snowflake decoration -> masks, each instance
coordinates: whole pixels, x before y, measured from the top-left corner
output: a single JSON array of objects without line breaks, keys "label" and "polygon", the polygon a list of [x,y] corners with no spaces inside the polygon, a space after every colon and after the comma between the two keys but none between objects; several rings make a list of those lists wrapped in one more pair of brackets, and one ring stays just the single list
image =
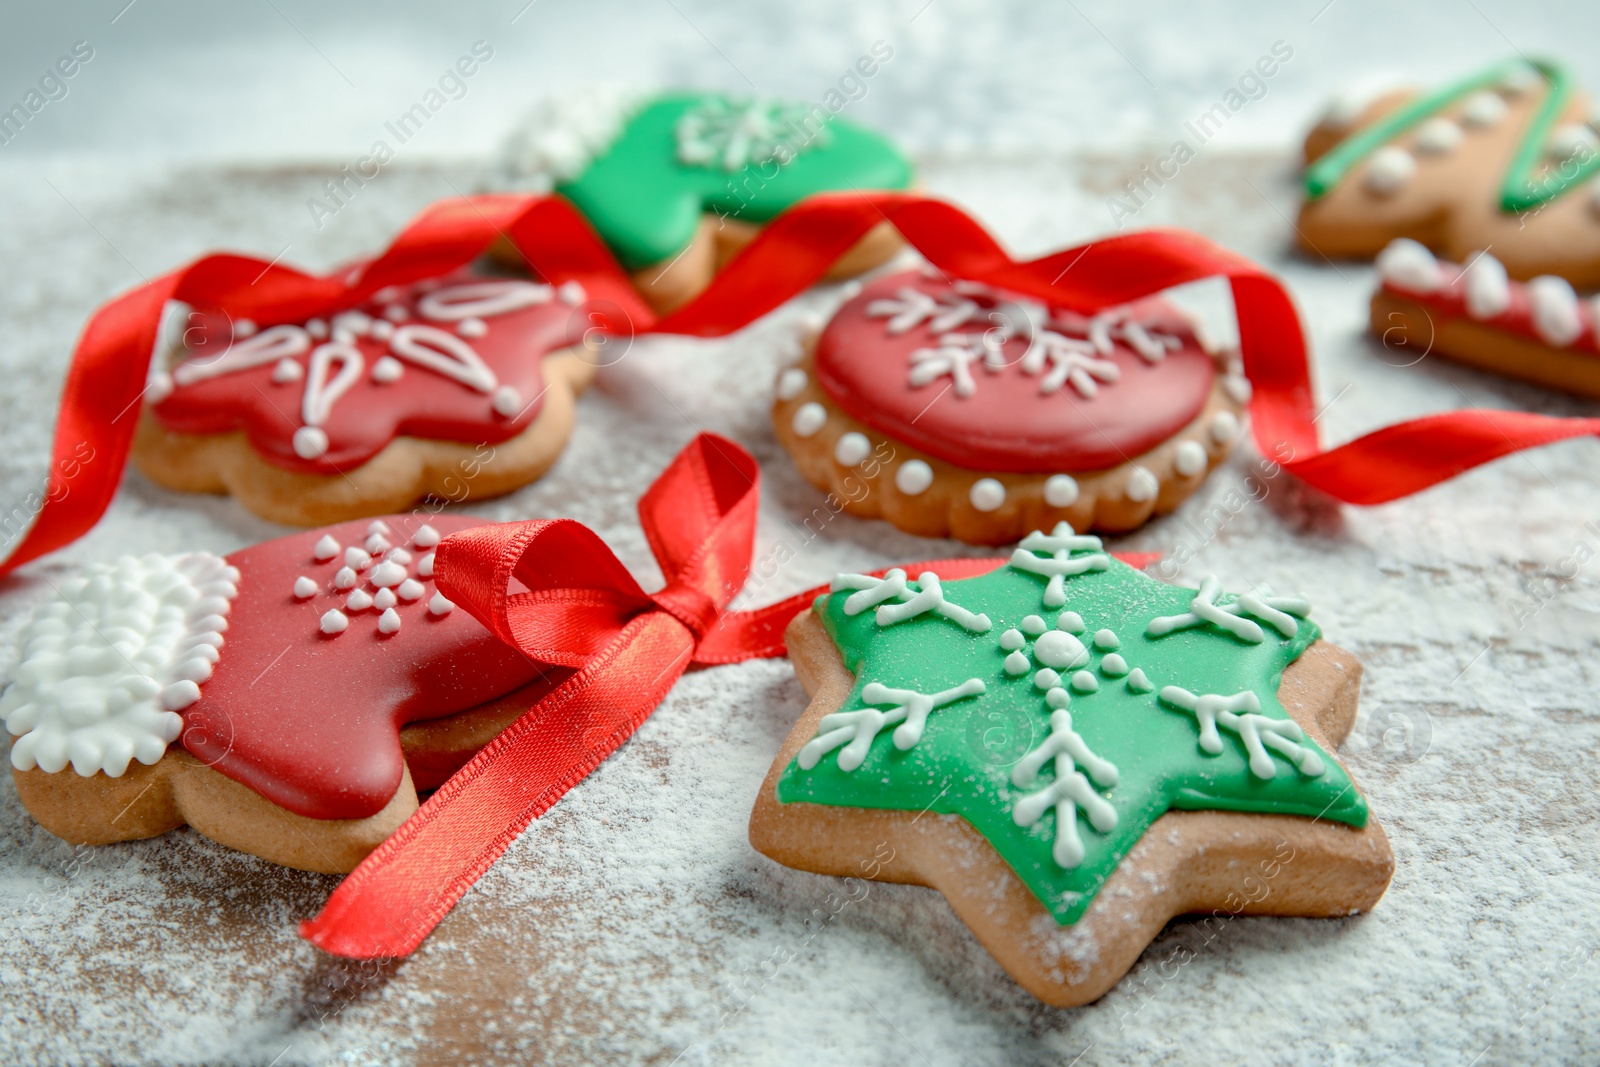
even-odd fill
[{"label": "snowflake decoration", "polygon": [[733,172],[749,165],[763,164],[783,153],[794,155],[831,143],[832,134],[825,125],[814,127],[812,110],[802,105],[781,103],[765,99],[732,99],[712,95],[699,106],[685,113],[676,124],[677,158],[684,165],[711,167]]},{"label": "snowflake decoration", "polygon": [[[970,368],[977,361],[996,374],[1010,365],[1003,349],[1008,342],[1021,337],[1029,345],[1017,363],[1023,373],[1039,377],[1039,393],[1052,394],[1068,385],[1084,399],[1095,398],[1101,385],[1119,381],[1121,368],[1110,358],[1119,340],[1152,365],[1182,347],[1183,340],[1136,319],[1124,308],[1099,313],[1080,326],[1054,320],[1048,307],[1037,301],[1005,296],[986,285],[956,281],[951,291],[934,295],[906,285],[893,296],[868,302],[866,316],[886,319],[886,331],[893,336],[923,325],[936,336],[936,347],[914,350],[909,381],[916,388],[949,374],[957,397],[973,396],[976,386]],[[954,333],[957,327],[988,320],[990,328],[978,333]]]},{"label": "snowflake decoration", "polygon": [[819,724],[817,735],[800,750],[796,760],[803,769],[812,769],[827,753],[844,746],[837,759],[840,770],[850,772],[860,766],[877,734],[886,726],[899,724],[892,736],[894,746],[901,751],[911,750],[921,740],[929,714],[935,709],[986,692],[985,682],[977,678],[971,678],[958,686],[932,694],[922,694],[910,689],[891,688],[875,682],[862,688],[862,702],[868,705],[893,705],[887,712],[871,706],[855,711],[834,713],[823,717]]},{"label": "snowflake decoration", "polygon": [[1181,630],[1211,624],[1248,643],[1259,644],[1265,639],[1259,624],[1241,616],[1250,615],[1265,621],[1285,637],[1293,638],[1298,631],[1297,618],[1306,618],[1311,610],[1309,602],[1302,597],[1273,595],[1269,587],[1262,585],[1259,593],[1249,592],[1239,595],[1233,603],[1218,604],[1222,589],[1220,579],[1213,575],[1203,579],[1187,613],[1153,619],[1147,627],[1147,636],[1158,637]]},{"label": "snowflake decoration", "polygon": [[875,620],[879,626],[890,626],[930,612],[954,622],[965,629],[978,633],[988,632],[992,625],[987,615],[973,613],[946,600],[937,574],[931,571],[920,573],[914,588],[903,569],[893,568],[881,578],[858,574],[839,575],[832,582],[831,589],[836,592],[846,589],[856,590],[845,601],[844,609],[847,615],[857,615],[871,607],[876,607]]},{"label": "snowflake decoration", "polygon": [[1260,714],[1260,701],[1254,692],[1245,691],[1226,696],[1211,694],[1199,696],[1178,686],[1167,686],[1160,691],[1159,698],[1162,702],[1192,713],[1199,724],[1199,748],[1208,754],[1217,755],[1224,750],[1218,731],[1219,725],[1237,734],[1246,749],[1251,773],[1259,779],[1272,779],[1277,769],[1268,753],[1269,748],[1287,760],[1305,776],[1314,778],[1324,774],[1326,767],[1319,755],[1304,745],[1305,733],[1295,721],[1270,718]]},{"label": "snowflake decoration", "polygon": [[[1046,607],[1059,607],[1066,603],[1065,579],[1092,571],[1104,571],[1110,564],[1109,558],[1103,551],[1099,537],[1076,535],[1069,523],[1058,522],[1050,536],[1036,530],[1023,539],[1009,561],[1009,567],[1048,578],[1042,600]],[[1037,553],[1049,553],[1042,559]],[[1075,557],[1080,552],[1089,554]]]}]

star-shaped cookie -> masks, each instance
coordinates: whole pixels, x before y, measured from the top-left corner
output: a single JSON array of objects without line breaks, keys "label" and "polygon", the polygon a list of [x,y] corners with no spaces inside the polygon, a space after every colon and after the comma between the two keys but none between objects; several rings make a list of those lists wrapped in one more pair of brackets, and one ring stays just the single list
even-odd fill
[{"label": "star-shaped cookie", "polygon": [[1025,539],[1008,564],[980,577],[942,583],[935,574],[844,575],[788,631],[790,656],[813,699],[767,775],[752,816],[751,841],[758,850],[786,865],[822,872],[936,887],[1014,978],[1041,999],[1060,1006],[1091,1002],[1115,984],[1169,919],[1188,913],[1338,916],[1367,910],[1381,897],[1394,867],[1386,838],[1348,774],[1329,753],[1354,723],[1360,670],[1355,658],[1322,640],[1305,601],[1260,587],[1231,597],[1210,577],[1196,591],[1165,585],[1104,554],[1097,538],[1077,536],[1065,525]]}]

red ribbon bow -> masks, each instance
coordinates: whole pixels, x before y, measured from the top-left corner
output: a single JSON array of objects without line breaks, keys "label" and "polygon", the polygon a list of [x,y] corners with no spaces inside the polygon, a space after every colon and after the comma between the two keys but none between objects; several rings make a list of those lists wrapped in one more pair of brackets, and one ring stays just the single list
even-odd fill
[{"label": "red ribbon bow", "polygon": [[[302,934],[329,953],[361,958],[402,956],[410,953],[521,832],[632,734],[689,667],[784,655],[783,627],[822,590],[811,590],[765,608],[730,613],[724,609],[745,581],[752,560],[760,469],[747,451],[725,438],[702,433],[681,452],[639,502],[640,523],[668,584],[659,592],[646,594],[600,538],[573,519],[537,520],[479,527],[448,537],[436,549],[435,576],[440,591],[535,662],[577,668],[576,672],[476,755],[341,884],[318,916],[302,925]],[[962,559],[907,564],[952,579],[987,572],[1002,560]]]}]

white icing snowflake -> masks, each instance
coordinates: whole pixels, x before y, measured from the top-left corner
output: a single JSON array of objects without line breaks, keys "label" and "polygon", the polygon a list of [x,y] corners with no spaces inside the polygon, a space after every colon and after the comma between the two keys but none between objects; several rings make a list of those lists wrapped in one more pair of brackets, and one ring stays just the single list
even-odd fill
[{"label": "white icing snowflake", "polygon": [[1199,723],[1199,747],[1208,754],[1219,755],[1224,747],[1217,730],[1219,725],[1236,734],[1245,747],[1251,772],[1257,778],[1270,779],[1276,776],[1276,767],[1268,751],[1272,750],[1309,778],[1324,774],[1325,766],[1319,755],[1304,743],[1305,735],[1300,726],[1292,720],[1272,718],[1261,714],[1259,700],[1254,692],[1244,691],[1228,696],[1213,694],[1197,695],[1177,686],[1167,686],[1160,691],[1159,698],[1162,702],[1189,712]]},{"label": "white icing snowflake", "polygon": [[[1031,827],[1053,808],[1056,818],[1053,858],[1063,868],[1077,867],[1086,854],[1076,815],[1081,808],[1095,830],[1105,834],[1117,827],[1116,809],[1095,789],[1095,784],[1106,790],[1116,785],[1120,777],[1116,766],[1096,755],[1073,728],[1071,713],[1063,706],[1057,706],[1051,716],[1051,731],[1048,737],[1013,767],[1012,783],[1024,789],[1035,781],[1047,762],[1053,762],[1054,781],[1016,801],[1012,818],[1020,827]],[[1066,694],[1061,690],[1053,690],[1051,696]]]},{"label": "white icing snowflake", "polygon": [[[1059,607],[1066,603],[1065,579],[1092,571],[1103,571],[1110,565],[1109,557],[1103,552],[1101,540],[1097,537],[1076,535],[1071,525],[1063,521],[1058,523],[1050,535],[1035,531],[1022,540],[1009,561],[1011,568],[1045,577],[1047,581],[1043,596],[1043,604],[1048,607]],[[1042,557],[1036,553],[1048,553]],[[1073,553],[1088,553],[1077,556]]]},{"label": "white icing snowflake", "polygon": [[1261,585],[1259,593],[1253,591],[1239,595],[1233,603],[1219,604],[1218,600],[1223,594],[1220,579],[1213,575],[1203,579],[1187,613],[1153,619],[1145,630],[1148,637],[1157,638],[1176,631],[1211,624],[1248,643],[1257,644],[1264,640],[1264,632],[1258,624],[1241,616],[1249,615],[1266,622],[1286,638],[1293,638],[1298,631],[1297,618],[1307,618],[1312,608],[1304,597],[1273,595],[1269,587]]},{"label": "white icing snowflake", "polygon": [[753,164],[763,164],[784,152],[791,156],[831,143],[832,134],[825,124],[819,124],[811,109],[803,105],[783,103],[761,98],[740,99],[712,96],[685,113],[676,124],[677,159],[685,165],[715,167],[731,172]]},{"label": "white icing snowflake", "polygon": [[986,633],[992,626],[987,614],[971,612],[946,600],[937,574],[931,571],[921,573],[913,586],[903,569],[893,568],[881,578],[858,574],[840,574],[832,580],[831,589],[836,592],[847,589],[856,590],[843,602],[846,616],[853,616],[876,606],[875,621],[880,626],[889,626],[929,612],[952,621],[968,631]]},{"label": "white icing snowflake", "polygon": [[966,698],[983,694],[987,688],[981,679],[970,678],[958,686],[932,694],[922,694],[913,690],[888,687],[874,681],[862,688],[861,700],[868,705],[892,705],[886,712],[870,706],[855,711],[830,713],[820,720],[817,735],[800,750],[796,759],[801,768],[810,770],[828,753],[843,746],[837,760],[840,769],[849,773],[861,765],[878,733],[887,726],[899,724],[892,736],[894,746],[903,752],[912,748],[921,741],[929,714],[936,709]]},{"label": "white icing snowflake", "polygon": [[937,297],[910,286],[900,288],[893,298],[881,298],[868,303],[864,311],[868,317],[889,319],[884,326],[891,336],[904,333],[926,321],[931,332],[944,333],[978,319],[986,312],[976,301],[956,293],[941,293]]}]

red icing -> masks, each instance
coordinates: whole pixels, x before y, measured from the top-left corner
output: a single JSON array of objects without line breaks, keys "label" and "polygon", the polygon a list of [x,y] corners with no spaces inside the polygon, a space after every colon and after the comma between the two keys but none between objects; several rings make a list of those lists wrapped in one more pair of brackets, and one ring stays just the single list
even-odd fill
[{"label": "red icing", "polygon": [[[371,520],[365,519],[292,535],[244,549],[227,558],[242,573],[219,660],[198,701],[184,710],[183,746],[199,758],[293,813],[316,818],[361,818],[379,811],[394,794],[402,778],[401,725],[467,710],[519,688],[547,670],[501,642],[460,607],[441,617],[430,614],[428,603],[437,591],[431,578],[418,577],[418,564],[428,549],[412,547],[412,536],[425,522],[442,535],[485,524],[481,519],[450,515],[394,515],[383,519],[393,531],[388,540],[414,554],[406,571],[425,587],[421,599],[397,603],[402,628],[391,636],[378,633],[379,610],[346,611],[347,591],[333,589],[334,573],[344,565],[342,547],[364,545]],[[344,610],[350,626],[337,635],[323,635],[319,623],[325,611]],[[313,546],[326,533],[342,544],[340,555],[325,563],[314,560]],[[307,599],[296,599],[292,590],[298,575],[317,581],[319,592]],[[377,592],[364,573],[357,588]]]},{"label": "red icing", "polygon": [[[321,456],[297,453],[293,436],[305,423],[303,403],[313,351],[332,337],[309,337],[307,350],[291,357],[302,373],[292,381],[274,381],[276,360],[184,384],[180,365],[172,370],[178,382],[165,397],[160,384],[151,392],[153,414],[165,429],[188,434],[215,434],[243,429],[255,450],[276,467],[330,475],[368,461],[399,434],[477,444],[503,441],[526,429],[541,411],[544,383],[539,365],[546,354],[578,343],[588,322],[581,309],[542,285],[548,301],[479,317],[487,332],[475,337],[458,331],[459,322],[431,318],[418,308],[419,299],[444,287],[498,283],[533,286],[531,282],[484,278],[465,270],[387,293],[355,310],[386,323],[385,309],[403,309],[405,315],[391,327],[421,326],[441,329],[472,349],[493,374],[495,387],[510,386],[518,396],[510,417],[494,410],[493,393],[397,356],[404,373],[395,381],[383,382],[374,378],[374,367],[384,355],[395,356],[390,339],[366,335],[349,339],[365,363],[353,386],[334,401],[321,425],[329,443]],[[201,367],[227,357],[212,355],[218,344],[250,342],[224,319],[202,316],[184,338],[192,353],[185,363]]]},{"label": "red icing", "polygon": [[[1088,471],[1112,467],[1161,443],[1195,418],[1208,399],[1216,369],[1213,358],[1201,348],[1186,317],[1168,302],[1153,297],[1121,308],[1145,327],[1177,338],[1182,343],[1153,365],[1119,339],[1109,357],[1121,374],[1117,381],[1100,383],[1093,399],[1082,396],[1069,384],[1048,395],[1040,393],[1041,375],[1027,374],[1017,365],[1029,344],[1017,336],[1004,343],[1005,368],[993,374],[978,363],[971,368],[975,389],[970,396],[958,396],[948,375],[919,386],[909,384],[913,352],[934,347],[946,331],[932,331],[926,319],[902,333],[889,333],[887,316],[869,316],[866,309],[874,301],[895,299],[906,286],[947,301],[966,294],[984,309],[984,318],[955,326],[951,332],[976,335],[992,327],[988,314],[1010,297],[992,290],[975,296],[964,283],[951,283],[912,271],[877,279],[841,308],[820,336],[814,357],[817,382],[841,408],[863,423],[941,459],[969,469],[1014,472]],[[1051,309],[1051,325],[1070,337],[1086,337],[1089,318],[1061,309]]]},{"label": "red icing", "polygon": [[1439,289],[1427,293],[1415,292],[1386,279],[1381,283],[1384,290],[1427,307],[1442,319],[1465,319],[1519,336],[1547,347],[1589,354],[1600,354],[1600,324],[1589,301],[1580,299],[1577,305],[1578,318],[1582,328],[1578,336],[1568,345],[1555,345],[1541,335],[1535,326],[1528,284],[1513,280],[1508,282],[1509,302],[1507,309],[1499,315],[1486,318],[1473,317],[1466,306],[1465,271],[1461,266],[1440,261],[1438,267],[1442,284]]}]

